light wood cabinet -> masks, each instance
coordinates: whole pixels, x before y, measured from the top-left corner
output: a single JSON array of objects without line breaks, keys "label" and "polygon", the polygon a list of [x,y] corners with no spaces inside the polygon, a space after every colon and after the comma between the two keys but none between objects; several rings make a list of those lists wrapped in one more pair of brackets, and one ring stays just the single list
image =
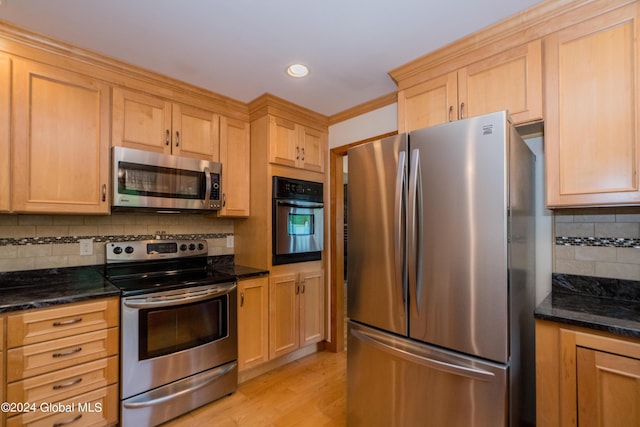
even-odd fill
[{"label": "light wood cabinet", "polygon": [[324,172],[324,158],[326,154],[328,142],[327,133],[322,131],[311,128],[280,117],[269,116],[269,136],[268,140],[270,157],[269,160],[271,163],[318,172]]},{"label": "light wood cabinet", "polygon": [[238,340],[238,367],[240,371],[254,367],[268,361],[269,357],[269,278],[265,276],[248,279],[242,279],[238,281],[238,329],[239,333]]},{"label": "light wood cabinet", "polygon": [[0,54],[0,190],[0,212],[6,212],[10,210],[11,182],[11,161],[10,138],[10,114],[11,92],[11,62],[10,57]]},{"label": "light wood cabinet", "polygon": [[219,115],[196,107],[166,100],[149,94],[127,90],[119,88],[113,88],[113,108],[112,145],[126,147],[211,161],[219,161],[220,142],[219,123]]},{"label": "light wood cabinet", "polygon": [[271,277],[269,285],[269,317],[270,359],[276,358],[305,346],[322,341],[324,337],[324,278],[323,271],[313,271],[309,272],[295,272]]},{"label": "light wood cabinet", "polygon": [[83,75],[39,63],[13,59],[13,142],[12,197],[12,209],[17,212],[105,214],[109,212],[108,190],[109,174],[109,88],[107,84]]},{"label": "light wood cabinet", "polygon": [[634,3],[569,27],[545,37],[545,146],[547,205],[551,207],[629,204],[638,204],[640,200],[638,170],[640,158],[638,106],[640,101],[638,22],[638,4]]},{"label": "light wood cabinet", "polygon": [[29,402],[39,409],[41,405],[61,404],[72,408],[63,412],[40,410],[21,414],[15,413],[7,414],[6,426],[54,424],[82,420],[82,424],[116,425],[118,418],[118,397],[119,299],[114,297],[21,312],[6,316],[7,331],[6,368],[6,400],[12,402]]},{"label": "light wood cabinet", "polygon": [[475,62],[462,68],[428,80],[398,92],[398,123],[400,132],[406,132],[451,121],[501,110],[508,110],[514,123],[522,123],[542,120],[542,78],[541,41],[537,40]]},{"label": "light wood cabinet", "polygon": [[536,423],[538,427],[555,426],[584,426],[621,427],[640,426],[640,340],[542,320],[536,320]]},{"label": "light wood cabinet", "polygon": [[224,217],[248,217],[250,213],[250,173],[251,169],[250,144],[250,126],[247,122],[222,116],[220,120],[220,161],[222,165],[222,179],[223,199],[222,208],[217,215]]}]

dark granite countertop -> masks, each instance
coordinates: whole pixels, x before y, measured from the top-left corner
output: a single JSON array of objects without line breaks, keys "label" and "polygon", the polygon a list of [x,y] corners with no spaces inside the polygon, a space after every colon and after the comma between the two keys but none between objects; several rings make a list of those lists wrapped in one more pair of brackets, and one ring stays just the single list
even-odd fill
[{"label": "dark granite countertop", "polygon": [[231,265],[215,266],[214,271],[222,273],[236,276],[239,280],[254,277],[261,276],[270,274],[268,270],[259,269],[251,267],[234,264]]},{"label": "dark granite countertop", "polygon": [[121,291],[104,278],[103,266],[89,266],[9,272],[0,272],[0,313],[34,308],[38,308],[93,299],[119,295]]},{"label": "dark granite countertop", "polygon": [[572,275],[553,273],[552,280],[552,291],[536,309],[534,315],[536,319],[547,320],[599,330],[623,336],[640,338],[640,282],[636,281]]}]

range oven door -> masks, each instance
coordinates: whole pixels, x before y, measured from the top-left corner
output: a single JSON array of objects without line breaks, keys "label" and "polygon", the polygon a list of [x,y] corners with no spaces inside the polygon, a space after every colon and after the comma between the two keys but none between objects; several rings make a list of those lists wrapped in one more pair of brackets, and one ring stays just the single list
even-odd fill
[{"label": "range oven door", "polygon": [[273,265],[315,260],[321,259],[321,253],[323,249],[324,224],[323,213],[323,203],[286,199],[273,199]]},{"label": "range oven door", "polygon": [[113,147],[113,208],[148,208],[160,210],[219,210],[221,206],[221,163],[143,151],[122,147]]},{"label": "range oven door", "polygon": [[237,360],[237,284],[228,283],[123,297],[121,304],[122,327],[121,370],[121,397],[124,399],[222,365]]}]

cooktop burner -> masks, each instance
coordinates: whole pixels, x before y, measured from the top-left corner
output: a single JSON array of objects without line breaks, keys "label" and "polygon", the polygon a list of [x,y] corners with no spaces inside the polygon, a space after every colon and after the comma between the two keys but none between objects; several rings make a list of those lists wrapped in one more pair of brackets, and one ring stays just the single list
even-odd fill
[{"label": "cooktop burner", "polygon": [[147,240],[130,242],[111,242],[106,245],[106,275],[110,282],[120,289],[123,295],[131,295],[155,292],[195,286],[200,286],[235,281],[235,276],[215,271],[208,267],[207,258],[208,250],[206,240]]}]

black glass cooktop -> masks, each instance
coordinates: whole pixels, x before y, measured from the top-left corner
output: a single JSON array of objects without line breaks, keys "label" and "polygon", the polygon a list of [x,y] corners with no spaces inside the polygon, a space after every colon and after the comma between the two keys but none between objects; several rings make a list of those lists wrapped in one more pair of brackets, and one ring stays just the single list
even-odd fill
[{"label": "black glass cooktop", "polygon": [[190,287],[232,282],[236,281],[234,276],[209,269],[206,262],[206,258],[192,258],[173,261],[156,261],[116,264],[108,264],[106,268],[106,276],[110,282],[121,290],[123,296],[143,294]]}]

